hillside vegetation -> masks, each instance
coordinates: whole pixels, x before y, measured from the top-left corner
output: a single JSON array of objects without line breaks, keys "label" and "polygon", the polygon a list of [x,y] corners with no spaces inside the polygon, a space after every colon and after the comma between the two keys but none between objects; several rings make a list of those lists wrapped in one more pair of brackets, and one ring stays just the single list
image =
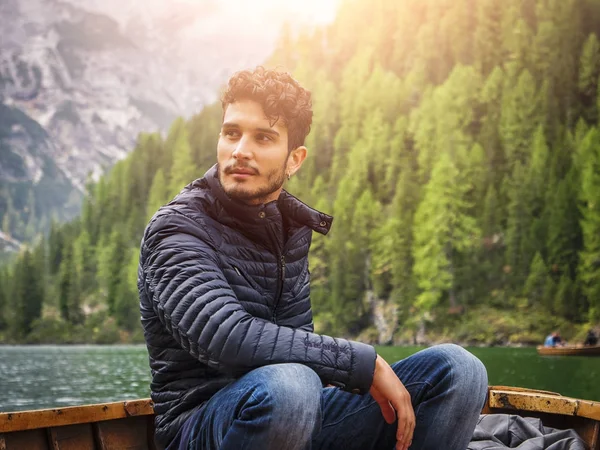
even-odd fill
[{"label": "hillside vegetation", "polygon": [[[308,141],[309,159],[287,188],[309,204],[336,217],[330,235],[314,237],[310,260],[316,331],[387,343],[448,340],[485,345],[538,343],[551,328],[559,327],[568,339],[578,340],[588,327],[600,323],[600,149],[598,80],[600,75],[600,0],[347,0],[333,24],[295,37],[285,33],[269,65],[283,65],[312,91],[315,115]],[[188,121],[176,120],[165,140],[157,135],[141,135],[134,151],[97,184],[90,186],[81,217],[65,225],[54,225],[47,239],[23,253],[0,274],[0,333],[6,342],[107,342],[141,340],[136,283],[138,248],[144,226],[155,210],[215,162],[215,147],[221,119],[220,105],[214,104]]]}]

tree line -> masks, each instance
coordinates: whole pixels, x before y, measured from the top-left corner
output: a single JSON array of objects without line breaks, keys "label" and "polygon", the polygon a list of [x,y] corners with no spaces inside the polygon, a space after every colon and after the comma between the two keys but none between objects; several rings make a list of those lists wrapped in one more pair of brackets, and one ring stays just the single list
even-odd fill
[{"label": "tree line", "polygon": [[[283,66],[312,91],[315,117],[307,143],[310,158],[286,188],[305,202],[336,217],[329,236],[314,236],[310,257],[311,289],[317,331],[381,340],[379,318],[393,329],[386,342],[411,341],[420,331],[433,339],[449,338],[472,343],[535,343],[552,327],[560,327],[575,337],[600,322],[600,150],[599,111],[600,45],[596,32],[600,27],[600,0],[345,0],[333,24],[296,34],[285,30],[268,66]],[[136,284],[139,243],[145,225],[154,212],[213,164],[222,111],[219,104],[212,104],[188,121],[177,119],[164,139],[158,134],[141,134],[133,151],[98,182],[89,184],[80,217],[66,224],[53,224],[50,233],[0,270],[0,337],[7,341],[109,342],[141,339]],[[394,314],[374,316],[375,305],[383,305]]]}]

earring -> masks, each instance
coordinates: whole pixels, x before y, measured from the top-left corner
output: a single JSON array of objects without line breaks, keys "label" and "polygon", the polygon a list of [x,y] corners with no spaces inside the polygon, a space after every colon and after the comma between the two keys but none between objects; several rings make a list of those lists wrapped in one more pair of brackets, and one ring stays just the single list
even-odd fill
[{"label": "earring", "polygon": [[286,172],[286,174],[288,181],[290,180],[291,176],[289,172]]}]

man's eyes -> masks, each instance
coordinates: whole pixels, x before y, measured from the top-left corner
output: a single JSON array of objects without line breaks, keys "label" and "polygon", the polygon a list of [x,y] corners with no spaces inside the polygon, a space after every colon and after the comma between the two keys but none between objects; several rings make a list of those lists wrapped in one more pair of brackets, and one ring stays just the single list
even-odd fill
[{"label": "man's eyes", "polygon": [[[233,139],[237,139],[241,137],[241,133],[237,130],[234,130],[231,129],[227,130],[223,130],[222,135],[228,138]],[[273,141],[273,137],[265,133],[257,133],[255,136],[256,141],[261,142],[268,142]]]},{"label": "man's eyes", "polygon": [[259,141],[267,142],[273,140],[271,136],[268,135],[263,133],[260,133],[256,135],[256,139]]},{"label": "man's eyes", "polygon": [[240,134],[235,130],[225,130],[224,132],[223,130],[223,135],[229,137],[236,137]]}]

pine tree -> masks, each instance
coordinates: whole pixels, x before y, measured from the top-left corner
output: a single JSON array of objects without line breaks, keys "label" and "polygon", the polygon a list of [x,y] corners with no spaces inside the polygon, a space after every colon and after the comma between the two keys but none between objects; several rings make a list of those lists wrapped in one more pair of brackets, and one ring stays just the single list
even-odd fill
[{"label": "pine tree", "polygon": [[44,296],[44,290],[39,275],[42,269],[41,265],[41,261],[35,261],[34,254],[27,248],[19,259],[15,268],[14,288],[13,293],[16,306],[14,326],[14,332],[17,336],[26,337],[31,331],[33,322],[37,319],[41,317],[42,307]]},{"label": "pine tree", "polygon": [[449,294],[450,306],[456,306],[454,287],[457,256],[476,245],[479,234],[474,218],[468,215],[470,206],[465,200],[465,187],[455,182],[459,177],[458,171],[447,155],[441,155],[432,173],[431,179],[425,188],[424,197],[417,210],[413,226],[414,236],[413,250],[414,262],[413,268],[421,293],[416,301],[419,309],[424,312],[430,310],[437,305],[445,294]]},{"label": "pine tree", "polygon": [[550,213],[548,227],[548,237],[547,248],[549,265],[553,268],[553,272],[561,272],[573,279],[576,275],[576,270],[578,262],[578,254],[582,246],[582,233],[580,225],[581,217],[577,201],[577,178],[574,168],[558,185],[557,189],[551,197],[549,209]]},{"label": "pine tree", "polygon": [[169,193],[171,198],[181,191],[185,186],[193,181],[199,176],[198,169],[195,164],[192,157],[192,150],[189,142],[189,138],[186,125],[182,123],[182,125],[177,127],[173,127],[175,135],[169,135],[167,142],[168,144],[172,143],[171,151],[173,155],[173,164],[170,170],[169,183]]},{"label": "pine tree", "polygon": [[396,186],[395,195],[391,207],[392,216],[388,225],[394,244],[390,262],[392,295],[398,305],[407,310],[417,296],[416,282],[413,273],[413,262],[412,249],[414,237],[413,232],[414,216],[420,199],[416,173],[409,167],[405,167],[401,174]]},{"label": "pine tree", "polygon": [[587,298],[590,305],[589,314],[590,323],[600,320],[600,147],[596,145],[588,149],[586,165],[582,168],[580,196],[581,200],[581,226],[583,237],[583,249],[580,253],[579,277],[583,283],[583,291]]},{"label": "pine tree", "polygon": [[59,307],[62,318],[66,321],[75,324],[83,322],[83,315],[80,304],[82,291],[81,290],[82,284],[75,266],[74,261],[73,249],[69,246],[65,251],[64,257],[61,263],[59,274]]},{"label": "pine tree", "polygon": [[598,114],[596,102],[598,77],[600,76],[600,44],[596,35],[592,33],[588,37],[583,47],[579,65],[579,73],[578,86],[579,92],[583,97],[583,114],[589,123],[596,123],[598,119]]},{"label": "pine tree", "polygon": [[118,286],[122,279],[122,270],[124,262],[124,256],[126,247],[124,242],[123,235],[118,228],[115,228],[109,237],[104,239],[99,245],[98,260],[97,264],[98,270],[97,274],[100,291],[105,299],[110,315],[114,316],[118,292]]},{"label": "pine tree", "polygon": [[159,208],[168,202],[168,194],[166,181],[163,170],[159,169],[156,173],[151,185],[146,212],[146,216],[149,220]]},{"label": "pine tree", "polygon": [[579,320],[580,311],[575,307],[574,300],[577,294],[572,280],[568,274],[564,273],[560,278],[560,281],[558,285],[554,299],[553,310],[558,314],[571,320]]},{"label": "pine tree", "polygon": [[51,223],[48,241],[48,266],[50,275],[57,275],[63,256],[63,248],[64,242],[63,235],[59,226],[56,222],[52,221]]},{"label": "pine tree", "polygon": [[527,185],[527,177],[526,170],[521,163],[517,162],[514,168],[511,179],[506,180],[506,189],[508,197],[506,235],[505,239],[506,245],[506,252],[505,254],[507,267],[510,272],[511,286],[515,289],[520,289],[526,279],[531,260],[534,255],[525,250],[528,245],[529,234],[532,222],[532,216],[529,201],[529,192],[526,187]]},{"label": "pine tree", "polygon": [[116,289],[115,308],[115,317],[119,326],[129,331],[133,331],[135,328],[140,326],[139,311],[139,305],[137,287],[137,271],[139,258],[137,249],[131,248],[126,251],[125,263],[123,267],[124,274],[122,273]]},{"label": "pine tree", "polygon": [[485,81],[480,94],[480,101],[482,112],[479,119],[480,123],[480,128],[477,139],[486,152],[488,164],[491,171],[491,180],[498,185],[505,174],[506,166],[506,159],[501,142],[499,130],[503,90],[503,86],[505,75],[504,71],[496,66]]},{"label": "pine tree", "polygon": [[516,86],[512,85],[509,81],[505,84],[500,121],[500,133],[509,168],[513,167],[518,162],[527,163],[531,139],[543,116],[544,112],[540,111],[535,81],[528,71],[524,70],[518,78]]},{"label": "pine tree", "polygon": [[482,73],[487,74],[491,72],[502,60],[502,48],[500,40],[501,36],[500,30],[501,26],[501,10],[495,0],[480,0],[475,3],[477,18],[477,23],[474,36],[474,62],[479,65]]},{"label": "pine tree", "polygon": [[523,293],[528,299],[530,305],[537,305],[552,308],[553,298],[544,298],[545,289],[549,278],[547,267],[540,253],[538,251],[534,256],[524,288]]}]

